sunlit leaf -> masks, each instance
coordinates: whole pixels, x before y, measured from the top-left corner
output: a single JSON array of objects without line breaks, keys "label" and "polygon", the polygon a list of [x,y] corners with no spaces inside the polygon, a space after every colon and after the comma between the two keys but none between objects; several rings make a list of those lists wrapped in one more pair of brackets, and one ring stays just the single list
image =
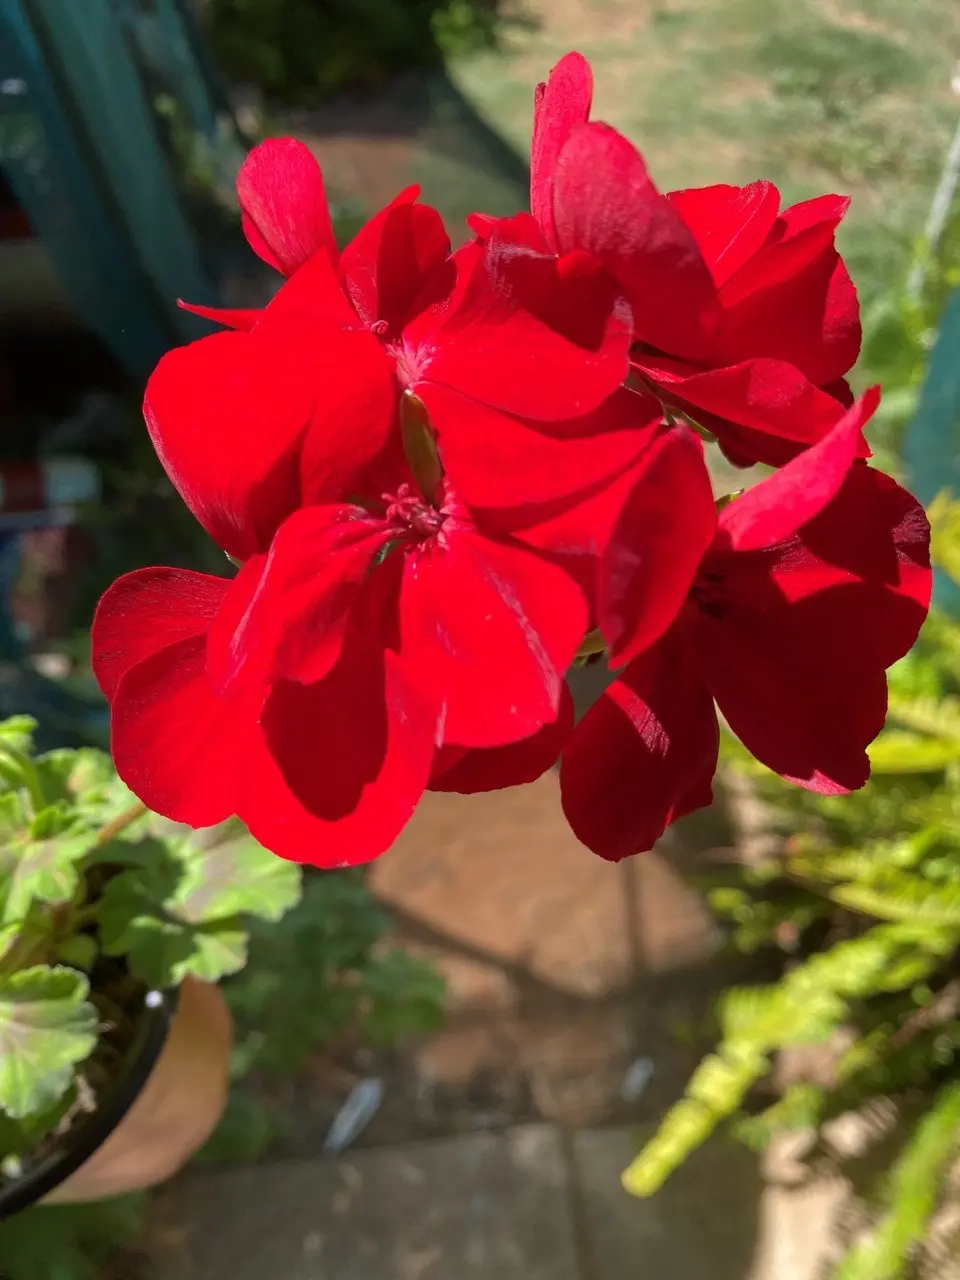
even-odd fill
[{"label": "sunlit leaf", "polygon": [[922,773],[940,771],[953,761],[960,760],[960,740],[943,739],[926,737],[905,731],[888,730],[868,748],[872,771],[877,774]]},{"label": "sunlit leaf", "polygon": [[93,1006],[87,1001],[88,983],[84,976],[68,968],[37,966],[0,979],[0,1108],[15,1119],[26,1117],[55,1103],[71,1085],[75,1066],[89,1056],[97,1041],[98,1016]]},{"label": "sunlit leaf", "polygon": [[276,922],[300,898],[300,868],[271,854],[250,837],[241,824],[233,821],[186,835],[183,828],[168,827],[166,840],[150,839],[150,854],[141,864],[111,878],[99,909],[102,942],[107,954],[126,955],[135,973],[151,985],[164,986],[181,981],[188,973],[209,982],[243,968],[247,953],[247,920],[253,917]]}]

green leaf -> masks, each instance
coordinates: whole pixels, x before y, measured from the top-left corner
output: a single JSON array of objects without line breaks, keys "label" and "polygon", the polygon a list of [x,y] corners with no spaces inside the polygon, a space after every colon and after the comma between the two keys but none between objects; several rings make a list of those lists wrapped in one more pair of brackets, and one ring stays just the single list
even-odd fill
[{"label": "green leaf", "polygon": [[45,794],[52,801],[75,802],[82,796],[92,791],[103,791],[116,776],[109,756],[93,748],[69,749],[64,748],[47,752],[37,758],[36,763]]},{"label": "green leaf", "polygon": [[8,924],[23,920],[35,900],[53,904],[70,902],[78,890],[81,871],[79,864],[93,843],[93,835],[88,831],[77,835],[63,835],[41,840],[24,839],[11,841],[0,847],[0,924]]},{"label": "green leaf", "polygon": [[920,734],[927,734],[937,738],[954,740],[960,743],[960,698],[955,696],[903,698],[891,691],[888,708],[889,718],[899,724]]},{"label": "green leaf", "polygon": [[77,933],[64,938],[57,943],[56,952],[56,958],[72,968],[88,972],[93,966],[98,956],[98,946],[95,938],[87,933]]},{"label": "green leaf", "polygon": [[30,816],[23,793],[18,791],[8,791],[0,793],[0,845],[17,836],[25,833],[30,824]]},{"label": "green leaf", "polygon": [[928,925],[953,927],[960,927],[960,887],[930,884],[918,879],[913,880],[904,878],[888,888],[882,888],[860,884],[849,884],[836,887],[831,892],[831,897],[840,904],[865,914],[892,921],[921,921]]},{"label": "green leaf", "polygon": [[0,1252],[5,1280],[100,1280],[116,1261],[123,1247],[133,1242],[142,1229],[145,1216],[145,1198],[141,1195],[112,1198],[106,1201],[59,1205],[39,1204],[0,1222]]},{"label": "green leaf", "polygon": [[300,867],[275,857],[256,842],[238,822],[233,821],[183,836],[179,827],[164,841],[150,839],[151,855],[142,865],[114,876],[107,885],[99,910],[102,943],[107,954],[127,956],[136,975],[153,986],[163,986],[181,982],[188,973],[209,982],[243,968],[247,954],[247,918],[256,917],[275,922],[298,901],[300,893]]},{"label": "green leaf", "polygon": [[720,1122],[735,1112],[751,1087],[766,1071],[768,1063],[766,1056],[747,1044],[731,1041],[724,1044],[717,1054],[710,1055],[701,1062],[688,1084],[685,1097],[668,1111],[657,1132],[641,1151],[621,1177],[626,1192],[639,1197],[647,1197],[655,1193],[667,1178],[695,1149],[703,1144]]},{"label": "green leaf", "polygon": [[137,800],[117,775],[109,755],[95,748],[85,747],[76,749],[58,749],[44,753],[36,759],[35,764],[45,797],[51,802],[62,802],[89,821],[102,827],[133,804]]},{"label": "green leaf", "polygon": [[37,721],[32,717],[25,715],[17,715],[0,721],[0,743],[18,753],[31,754],[33,745],[33,736],[37,727]]},{"label": "green leaf", "polygon": [[228,916],[247,915],[275,922],[300,900],[301,875],[299,866],[272,854],[257,842],[236,819],[223,824],[191,833],[176,852],[186,870],[172,906],[183,918],[197,924]]},{"label": "green leaf", "polygon": [[0,980],[0,1108],[15,1119],[23,1118],[54,1104],[71,1085],[75,1066],[89,1056],[97,1042],[98,1014],[87,1000],[88,983],[85,977],[67,968],[38,966]]},{"label": "green leaf", "polygon": [[905,731],[888,730],[868,748],[872,771],[877,774],[918,773],[941,771],[951,763],[960,759],[960,741],[927,737]]},{"label": "green leaf", "polygon": [[960,1085],[952,1082],[941,1089],[932,1106],[915,1129],[892,1170],[887,1197],[891,1207],[875,1231],[848,1254],[836,1272],[836,1280],[896,1280],[915,1246],[925,1238],[927,1225],[937,1205],[939,1188],[960,1139]]}]

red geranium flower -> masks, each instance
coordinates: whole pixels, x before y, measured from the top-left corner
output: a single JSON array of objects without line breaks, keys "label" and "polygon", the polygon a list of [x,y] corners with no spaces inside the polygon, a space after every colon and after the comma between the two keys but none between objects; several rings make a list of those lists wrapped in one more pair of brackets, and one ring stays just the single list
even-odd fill
[{"label": "red geranium flower", "polygon": [[780,464],[833,427],[852,399],[842,379],[859,354],[860,332],[856,293],[834,243],[834,231],[848,204],[845,198],[826,196],[780,211],[777,188],[764,181],[745,187],[717,186],[662,195],[656,188],[637,149],[608,125],[589,121],[593,85],[589,65],[580,54],[567,54],[537,91],[531,166],[531,207],[536,227],[476,219],[481,236],[501,225],[503,236],[518,236],[529,252],[590,258],[607,269],[632,307],[635,343],[631,356],[636,377],[656,391],[667,405],[686,412],[713,432],[733,461]]},{"label": "red geranium flower", "polygon": [[[313,503],[311,473],[303,473],[304,505],[281,524],[266,553],[250,556],[233,582],[173,569],[143,569],[118,580],[100,602],[93,630],[95,672],[112,705],[112,747],[119,774],[151,808],[174,819],[202,826],[238,813],[256,836],[280,855],[327,866],[366,861],[382,852],[399,833],[431,779],[442,789],[473,790],[530,780],[554,762],[572,723],[564,678],[588,625],[587,602],[574,580],[544,557],[478,525],[441,478],[429,499],[417,490],[407,469],[398,465],[391,490],[363,505]],[[243,529],[256,513],[231,512]]]},{"label": "red geranium flower", "polygon": [[[848,791],[867,778],[866,748],[884,721],[886,667],[912,644],[929,600],[928,528],[917,503],[891,480],[858,460],[875,393],[844,413],[849,394],[842,380],[858,349],[856,298],[832,239],[844,203],[831,196],[783,211],[770,184],[659,194],[634,148],[607,126],[590,122],[591,73],[580,55],[569,55],[538,91],[530,215],[476,222],[479,239],[453,254],[439,215],[406,190],[338,250],[319,167],[301,143],[274,139],[251,152],[237,180],[244,229],[252,249],[287,279],[263,310],[197,310],[229,328],[165,356],[147,385],[144,414],[159,457],[185,502],[240,570],[232,581],[172,568],[143,569],[118,580],[100,602],[93,630],[93,667],[110,704],[117,771],[152,809],[195,826],[238,814],[262,842],[283,856],[328,867],[367,861],[391,845],[426,789],[478,792],[534,779],[562,753],[562,800],[577,835],[608,859],[648,848],[672,819],[709,800],[718,747],[717,704],[735,732],[772,769],[815,790]],[[717,511],[699,437],[680,421],[687,414],[714,432],[734,460],[766,459],[782,470]],[[575,730],[564,676],[585,639],[607,645],[620,676]]]},{"label": "red geranium flower", "polygon": [[[645,428],[657,411],[650,401],[626,393],[606,403],[627,376],[631,317],[609,286],[592,288],[543,276],[529,298],[548,318],[522,305],[504,276],[504,259],[515,255],[497,236],[449,255],[449,242],[437,211],[415,202],[416,188],[409,188],[364,227],[340,255],[333,240],[319,167],[304,145],[289,139],[263,143],[248,156],[237,183],[247,236],[261,257],[291,275],[268,306],[259,312],[190,308],[234,328],[171,352],[161,360],[148,385],[144,410],[154,446],[183,499],[223,549],[239,560],[266,548],[281,519],[298,505],[298,466],[323,487],[316,500],[340,501],[381,486],[375,475],[385,451],[398,445],[397,410],[402,392],[416,393],[441,440],[450,435],[449,470],[464,500],[484,505],[484,476],[470,461],[495,421],[502,444],[495,446],[521,464],[520,452],[509,441],[535,438],[535,428],[561,442],[556,454],[525,476],[524,501],[549,501],[572,486],[562,473],[576,470],[578,484],[603,480],[623,469],[645,446],[631,433]],[[590,430],[597,414],[605,430],[616,424],[617,434],[595,444],[589,459],[563,442]],[[253,513],[242,538],[224,522],[235,509]],[[258,465],[242,467],[236,458],[240,441]],[[548,321],[567,313],[566,334]],[[231,491],[239,483],[252,485],[251,492]],[[531,494],[538,475],[543,477],[540,493]]]},{"label": "red geranium flower", "polygon": [[[617,387],[626,370],[629,321],[609,287],[583,291],[565,337],[522,305],[498,273],[504,253],[496,237],[451,256],[438,216],[407,192],[367,225],[339,259],[331,237],[319,169],[300,144],[275,143],[253,152],[239,183],[247,237],[262,256],[291,276],[262,312],[210,313],[237,327],[173,352],[162,359],[147,388],[144,413],[159,457],[193,513],[242,570],[233,582],[167,569],[144,570],[122,579],[103,597],[94,628],[95,670],[112,704],[113,748],[119,772],[153,809],[197,826],[237,812],[263,841],[282,854],[328,865],[373,857],[393,841],[427,784],[450,790],[484,789],[534,778],[554,761],[571,727],[571,710],[563,678],[589,625],[594,572],[621,493],[608,482],[629,470],[657,433],[657,403]],[[537,427],[554,433],[555,453],[545,466],[503,474],[486,519],[481,495],[459,493],[459,475],[471,490],[474,453],[497,440],[533,435]],[[567,502],[573,469],[604,520],[578,525]],[[534,301],[544,310],[559,309],[567,284],[545,277]],[[589,459],[567,443],[592,429],[598,437]]]},{"label": "red geranium flower", "polygon": [[600,624],[611,645],[611,665],[626,667],[580,724],[564,753],[561,779],[565,812],[576,834],[600,855],[613,860],[650,848],[671,821],[709,802],[719,746],[715,701],[732,729],[758,760],[788,779],[817,792],[838,793],[862,787],[870,772],[866,748],[883,726],[886,708],[885,669],[910,649],[925,616],[931,589],[928,524],[919,504],[889,477],[855,460],[860,433],[880,397],[873,391],[861,399],[823,440],[715,514],[704,502],[673,515],[691,529],[691,541],[705,553],[692,574],[686,603],[671,625],[644,605],[658,583],[631,549],[643,543],[646,505],[628,501],[611,545],[601,589]]}]

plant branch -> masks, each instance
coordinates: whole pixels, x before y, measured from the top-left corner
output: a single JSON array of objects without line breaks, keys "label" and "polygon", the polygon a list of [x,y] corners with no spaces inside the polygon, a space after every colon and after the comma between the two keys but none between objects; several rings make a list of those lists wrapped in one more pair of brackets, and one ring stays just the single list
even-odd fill
[{"label": "plant branch", "polygon": [[137,801],[108,823],[100,830],[94,843],[94,848],[102,848],[108,844],[118,835],[148,812],[146,805],[141,802]]}]

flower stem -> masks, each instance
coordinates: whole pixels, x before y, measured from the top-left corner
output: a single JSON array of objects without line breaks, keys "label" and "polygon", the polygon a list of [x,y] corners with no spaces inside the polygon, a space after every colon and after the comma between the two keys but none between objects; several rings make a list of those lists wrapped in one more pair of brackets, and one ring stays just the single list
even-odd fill
[{"label": "flower stem", "polygon": [[105,846],[119,834],[148,812],[146,805],[141,802],[137,801],[104,826],[99,832],[94,843],[94,848],[101,848]]}]

